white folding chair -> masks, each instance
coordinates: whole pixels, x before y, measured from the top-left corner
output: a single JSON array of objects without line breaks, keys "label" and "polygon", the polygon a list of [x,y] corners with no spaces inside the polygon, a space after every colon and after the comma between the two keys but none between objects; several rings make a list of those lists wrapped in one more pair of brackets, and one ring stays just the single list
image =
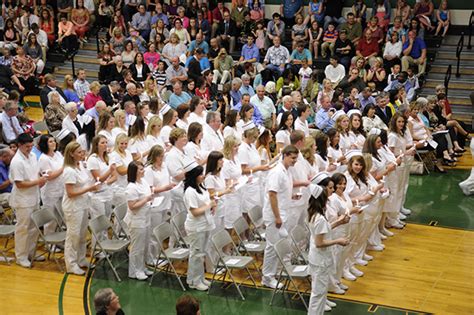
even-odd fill
[{"label": "white folding chair", "polygon": [[[260,241],[248,240],[244,241],[241,237],[245,231],[249,230],[250,228],[247,222],[244,217],[240,217],[233,223],[233,227],[236,233],[238,238],[238,242],[237,247],[241,252],[245,252],[249,256],[252,254],[256,255],[259,254],[263,254],[265,249],[266,243],[265,241]],[[253,231],[251,231],[251,240],[255,235]]]},{"label": "white folding chair", "polygon": [[298,225],[294,227],[290,233],[291,240],[294,247],[294,251],[299,259],[305,264],[308,264],[308,251],[309,239],[310,235],[305,227],[300,225]]},{"label": "white folding chair", "polygon": [[[308,309],[307,304],[294,279],[303,279],[307,280],[311,288],[310,274],[308,268],[310,267],[307,265],[295,265],[286,263],[286,257],[292,254],[292,250],[289,239],[280,239],[274,246],[277,256],[282,267],[281,271],[279,275],[277,284],[272,294],[270,305],[274,304],[273,303],[274,297],[277,291],[281,291],[283,293],[288,290],[290,284],[293,286],[297,294],[303,303],[306,309]],[[278,288],[280,283],[284,284],[280,289]]]},{"label": "white folding chair", "polygon": [[[256,283],[248,267],[252,263],[257,270],[254,258],[240,255],[235,244],[226,229],[222,229],[216,233],[211,238],[211,242],[215,249],[218,255],[218,261],[215,267],[211,283],[209,286],[208,295],[214,282],[218,271],[223,270],[224,272],[221,278],[224,281],[226,274],[228,274],[242,299],[242,300],[246,300],[240,289],[243,282],[239,284],[236,281],[232,273],[232,269],[236,269],[241,270],[245,269],[249,275],[244,281],[250,278],[256,288],[257,288]],[[232,249],[233,255],[227,255],[223,252],[223,248],[229,245],[232,245]]]},{"label": "white folding chair", "polygon": [[149,283],[150,287],[152,285],[153,279],[158,269],[158,266],[165,261],[168,261],[164,271],[167,272],[171,269],[176,277],[183,291],[187,291],[186,290],[173,264],[174,261],[180,261],[187,260],[189,256],[189,248],[165,248],[163,243],[173,235],[172,227],[170,223],[165,222],[154,228],[153,233],[157,239],[160,246],[160,250],[158,254],[154,268],[154,271]]},{"label": "white folding chair", "polygon": [[187,213],[186,211],[181,211],[171,217],[171,222],[174,228],[174,232],[176,237],[178,240],[178,245],[184,247],[189,248],[189,238],[186,234],[185,230],[184,225],[186,219]]},{"label": "white folding chair", "polygon": [[125,222],[123,221],[127,212],[128,208],[127,203],[122,203],[114,208],[113,212],[114,216],[114,229],[116,234],[120,237],[124,236],[125,238],[130,239],[128,229]]},{"label": "white folding chair", "polygon": [[45,121],[40,121],[33,123],[33,126],[32,126],[34,130],[35,131],[43,133],[45,132],[50,133],[49,127],[47,125]]},{"label": "white folding chair", "polygon": [[261,242],[265,240],[265,230],[263,226],[263,220],[262,207],[258,206],[254,206],[253,208],[249,209],[248,214],[249,217],[252,224],[251,230]]},{"label": "white folding chair", "polygon": [[[56,217],[54,213],[50,209],[42,208],[32,213],[31,218],[36,228],[39,233],[39,237],[37,242],[43,242],[48,253],[48,260],[51,255],[62,272],[65,272],[62,266],[57,259],[55,254],[55,250],[58,245],[64,246],[65,241],[66,237],[66,231],[61,230],[61,226]],[[54,221],[58,224],[59,231],[58,231],[44,235],[42,228],[45,224]]]},{"label": "white folding chair", "polygon": [[[95,244],[91,250],[91,260],[90,265],[88,268],[88,273],[91,265],[92,267],[92,261],[94,257],[94,254],[97,248],[103,253],[109,265],[112,269],[117,280],[121,283],[121,279],[117,273],[116,268],[113,264],[111,260],[113,254],[120,252],[126,251],[130,243],[128,240],[119,239],[117,235],[113,229],[109,220],[105,215],[101,215],[96,218],[89,221],[89,229],[96,241]],[[99,237],[105,234],[110,230],[112,231],[112,238],[102,239]],[[111,255],[109,258],[109,254]]]},{"label": "white folding chair", "polygon": [[13,221],[5,212],[4,209],[0,204],[0,216],[4,217],[4,222],[1,223],[8,223],[6,224],[1,224],[0,227],[0,237],[5,238],[5,242],[4,249],[0,248],[0,253],[3,257],[8,265],[10,265],[10,261],[14,259],[9,257],[8,258],[7,253],[11,248],[8,248],[8,241],[14,237],[15,228],[15,224],[14,226]]}]

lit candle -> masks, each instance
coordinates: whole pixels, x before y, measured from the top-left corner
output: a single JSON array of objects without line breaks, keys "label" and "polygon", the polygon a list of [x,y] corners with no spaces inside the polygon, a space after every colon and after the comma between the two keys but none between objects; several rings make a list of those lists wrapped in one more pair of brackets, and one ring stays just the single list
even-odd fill
[{"label": "lit candle", "polygon": [[250,169],[250,176],[253,176],[253,169]]}]

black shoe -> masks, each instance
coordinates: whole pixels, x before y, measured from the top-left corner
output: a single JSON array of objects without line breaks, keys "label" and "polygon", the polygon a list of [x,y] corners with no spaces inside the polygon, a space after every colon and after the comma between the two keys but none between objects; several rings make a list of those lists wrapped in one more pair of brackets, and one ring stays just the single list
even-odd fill
[{"label": "black shoe", "polygon": [[434,171],[438,173],[447,173],[447,171],[443,169],[442,170],[439,166],[435,165],[434,167]]},{"label": "black shoe", "polygon": [[451,159],[443,158],[443,162],[449,164],[454,164],[455,162],[455,161]]},{"label": "black shoe", "polygon": [[457,153],[462,153],[466,152],[466,149],[462,148],[463,149],[455,149],[454,152]]}]

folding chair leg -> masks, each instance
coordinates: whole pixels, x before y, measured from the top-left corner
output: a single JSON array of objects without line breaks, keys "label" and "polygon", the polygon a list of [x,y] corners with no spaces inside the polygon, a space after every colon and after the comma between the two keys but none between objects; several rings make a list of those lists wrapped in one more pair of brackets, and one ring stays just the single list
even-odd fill
[{"label": "folding chair leg", "polygon": [[118,274],[115,267],[114,266],[109,258],[109,256],[106,252],[105,254],[105,258],[112,269],[115,275],[115,276],[120,283],[121,281],[121,279]]},{"label": "folding chair leg", "polygon": [[149,286],[151,286],[155,275],[157,271],[157,267],[159,263],[159,258],[157,258],[156,263],[154,265],[153,274],[149,282]]},{"label": "folding chair leg", "polygon": [[173,265],[173,264],[169,259],[168,262],[169,260],[169,265],[170,265],[175,275],[181,286],[184,292],[185,290],[186,292],[186,290],[180,278],[180,277],[176,271],[176,270]]},{"label": "folding chair leg", "polygon": [[237,289],[240,295],[242,300],[243,300],[244,302],[245,298],[241,291],[239,286],[235,280],[231,272],[229,270],[228,273],[234,285]]},{"label": "folding chair leg", "polygon": [[214,284],[216,274],[218,270],[219,266],[218,266],[220,259],[218,259],[218,261],[215,266],[212,279],[211,280],[211,284],[209,286],[207,293],[208,294],[210,293],[210,289],[211,289],[213,282]]},{"label": "folding chair leg", "polygon": [[256,289],[257,287],[256,282],[249,269],[246,267],[247,272],[249,275],[255,287]]}]

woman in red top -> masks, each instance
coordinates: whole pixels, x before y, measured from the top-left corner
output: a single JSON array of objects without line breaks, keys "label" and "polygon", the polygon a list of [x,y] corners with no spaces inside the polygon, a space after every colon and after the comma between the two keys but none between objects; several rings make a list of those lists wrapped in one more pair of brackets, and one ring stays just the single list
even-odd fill
[{"label": "woman in red top", "polygon": [[196,83],[197,87],[195,90],[195,95],[199,97],[207,102],[207,106],[205,107],[209,108],[212,103],[210,99],[211,98],[211,94],[209,89],[207,86],[206,81],[203,76],[199,77]]},{"label": "woman in red top", "polygon": [[101,96],[99,94],[101,85],[99,82],[95,81],[90,84],[90,92],[87,93],[84,99],[84,108],[87,110],[94,107],[97,102],[102,100]]},{"label": "woman in red top", "polygon": [[41,14],[40,23],[40,28],[44,31],[46,32],[48,39],[49,45],[51,48],[54,44],[55,38],[55,30],[54,21],[49,10],[42,10]]}]

